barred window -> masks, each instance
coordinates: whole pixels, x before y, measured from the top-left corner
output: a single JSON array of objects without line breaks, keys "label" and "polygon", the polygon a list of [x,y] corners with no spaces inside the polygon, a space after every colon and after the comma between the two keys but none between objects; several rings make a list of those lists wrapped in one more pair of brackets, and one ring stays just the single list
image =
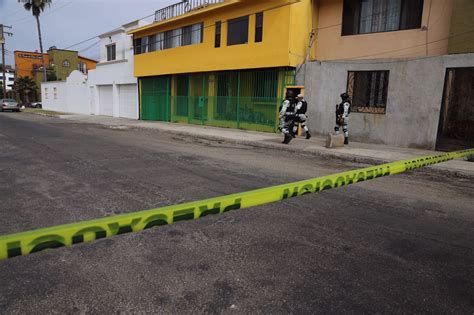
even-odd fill
[{"label": "barred window", "polygon": [[389,71],[348,71],[348,78],[347,89],[352,101],[352,111],[357,112],[381,114],[386,114],[386,109],[389,77]]}]

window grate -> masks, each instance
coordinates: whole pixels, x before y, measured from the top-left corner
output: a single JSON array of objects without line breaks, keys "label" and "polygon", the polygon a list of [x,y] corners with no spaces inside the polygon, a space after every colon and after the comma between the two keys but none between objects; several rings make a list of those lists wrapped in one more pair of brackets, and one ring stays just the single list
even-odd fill
[{"label": "window grate", "polygon": [[389,71],[348,71],[348,78],[347,89],[352,101],[352,111],[357,112],[380,114],[386,114],[387,97],[389,78]]}]

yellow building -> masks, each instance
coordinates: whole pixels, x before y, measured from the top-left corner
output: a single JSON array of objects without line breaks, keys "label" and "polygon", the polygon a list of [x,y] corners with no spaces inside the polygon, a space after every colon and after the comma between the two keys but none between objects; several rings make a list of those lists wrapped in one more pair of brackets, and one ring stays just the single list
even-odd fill
[{"label": "yellow building", "polygon": [[277,111],[283,97],[285,85],[293,85],[297,67],[310,57],[313,25],[313,8],[311,0],[266,0],[262,1],[240,0],[215,0],[182,2],[157,11],[155,23],[132,31],[135,49],[135,76],[139,78],[141,119],[193,123],[254,130],[275,131],[277,127]]},{"label": "yellow building", "polygon": [[[140,108],[140,119],[192,123],[266,131],[276,131],[278,107],[284,96],[285,86],[294,85],[297,73],[307,85],[306,93],[313,105],[310,110],[315,113],[309,122],[318,127],[333,123],[331,119],[311,122],[318,117],[324,117],[321,112],[326,105],[318,103],[319,96],[339,95],[345,88],[353,99],[353,112],[385,115],[387,111],[389,78],[396,79],[396,70],[388,71],[393,58],[421,58],[473,52],[474,34],[471,28],[474,11],[473,0],[220,0],[194,0],[181,2],[157,11],[154,24],[133,30],[135,55],[135,76],[139,78]],[[310,73],[303,74],[308,67],[315,68],[315,64],[323,65],[330,61],[345,69],[339,73],[329,72],[307,83],[305,77],[311,77]],[[367,64],[353,65],[362,58]],[[382,59],[389,59],[387,65],[381,66]],[[379,60],[373,65],[368,64],[370,59]],[[324,86],[324,93],[314,92]],[[333,104],[333,100],[325,99],[324,103]],[[340,92],[329,91],[330,87]]]}]

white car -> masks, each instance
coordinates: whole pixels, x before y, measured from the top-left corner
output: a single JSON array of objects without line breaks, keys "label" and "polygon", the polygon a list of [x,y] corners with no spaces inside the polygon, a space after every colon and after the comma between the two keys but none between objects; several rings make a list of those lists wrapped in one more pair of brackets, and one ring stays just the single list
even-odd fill
[{"label": "white car", "polygon": [[2,112],[6,110],[10,110],[12,111],[19,112],[20,110],[19,104],[13,99],[0,99],[0,112]]},{"label": "white car", "polygon": [[32,108],[37,108],[41,109],[42,107],[42,106],[41,102],[33,102],[31,105]]}]

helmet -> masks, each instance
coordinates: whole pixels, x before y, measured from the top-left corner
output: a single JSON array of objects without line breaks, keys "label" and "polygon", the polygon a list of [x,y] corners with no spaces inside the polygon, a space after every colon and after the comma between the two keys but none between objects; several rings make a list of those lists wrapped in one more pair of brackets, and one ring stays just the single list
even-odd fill
[{"label": "helmet", "polygon": [[302,99],[304,98],[303,94],[299,94],[298,93],[297,98],[301,100]]},{"label": "helmet", "polygon": [[342,99],[345,100],[349,99],[349,95],[346,93],[342,93],[341,96]]},{"label": "helmet", "polygon": [[295,97],[295,92],[293,90],[289,89],[288,89],[286,93],[286,99],[294,99]]}]

